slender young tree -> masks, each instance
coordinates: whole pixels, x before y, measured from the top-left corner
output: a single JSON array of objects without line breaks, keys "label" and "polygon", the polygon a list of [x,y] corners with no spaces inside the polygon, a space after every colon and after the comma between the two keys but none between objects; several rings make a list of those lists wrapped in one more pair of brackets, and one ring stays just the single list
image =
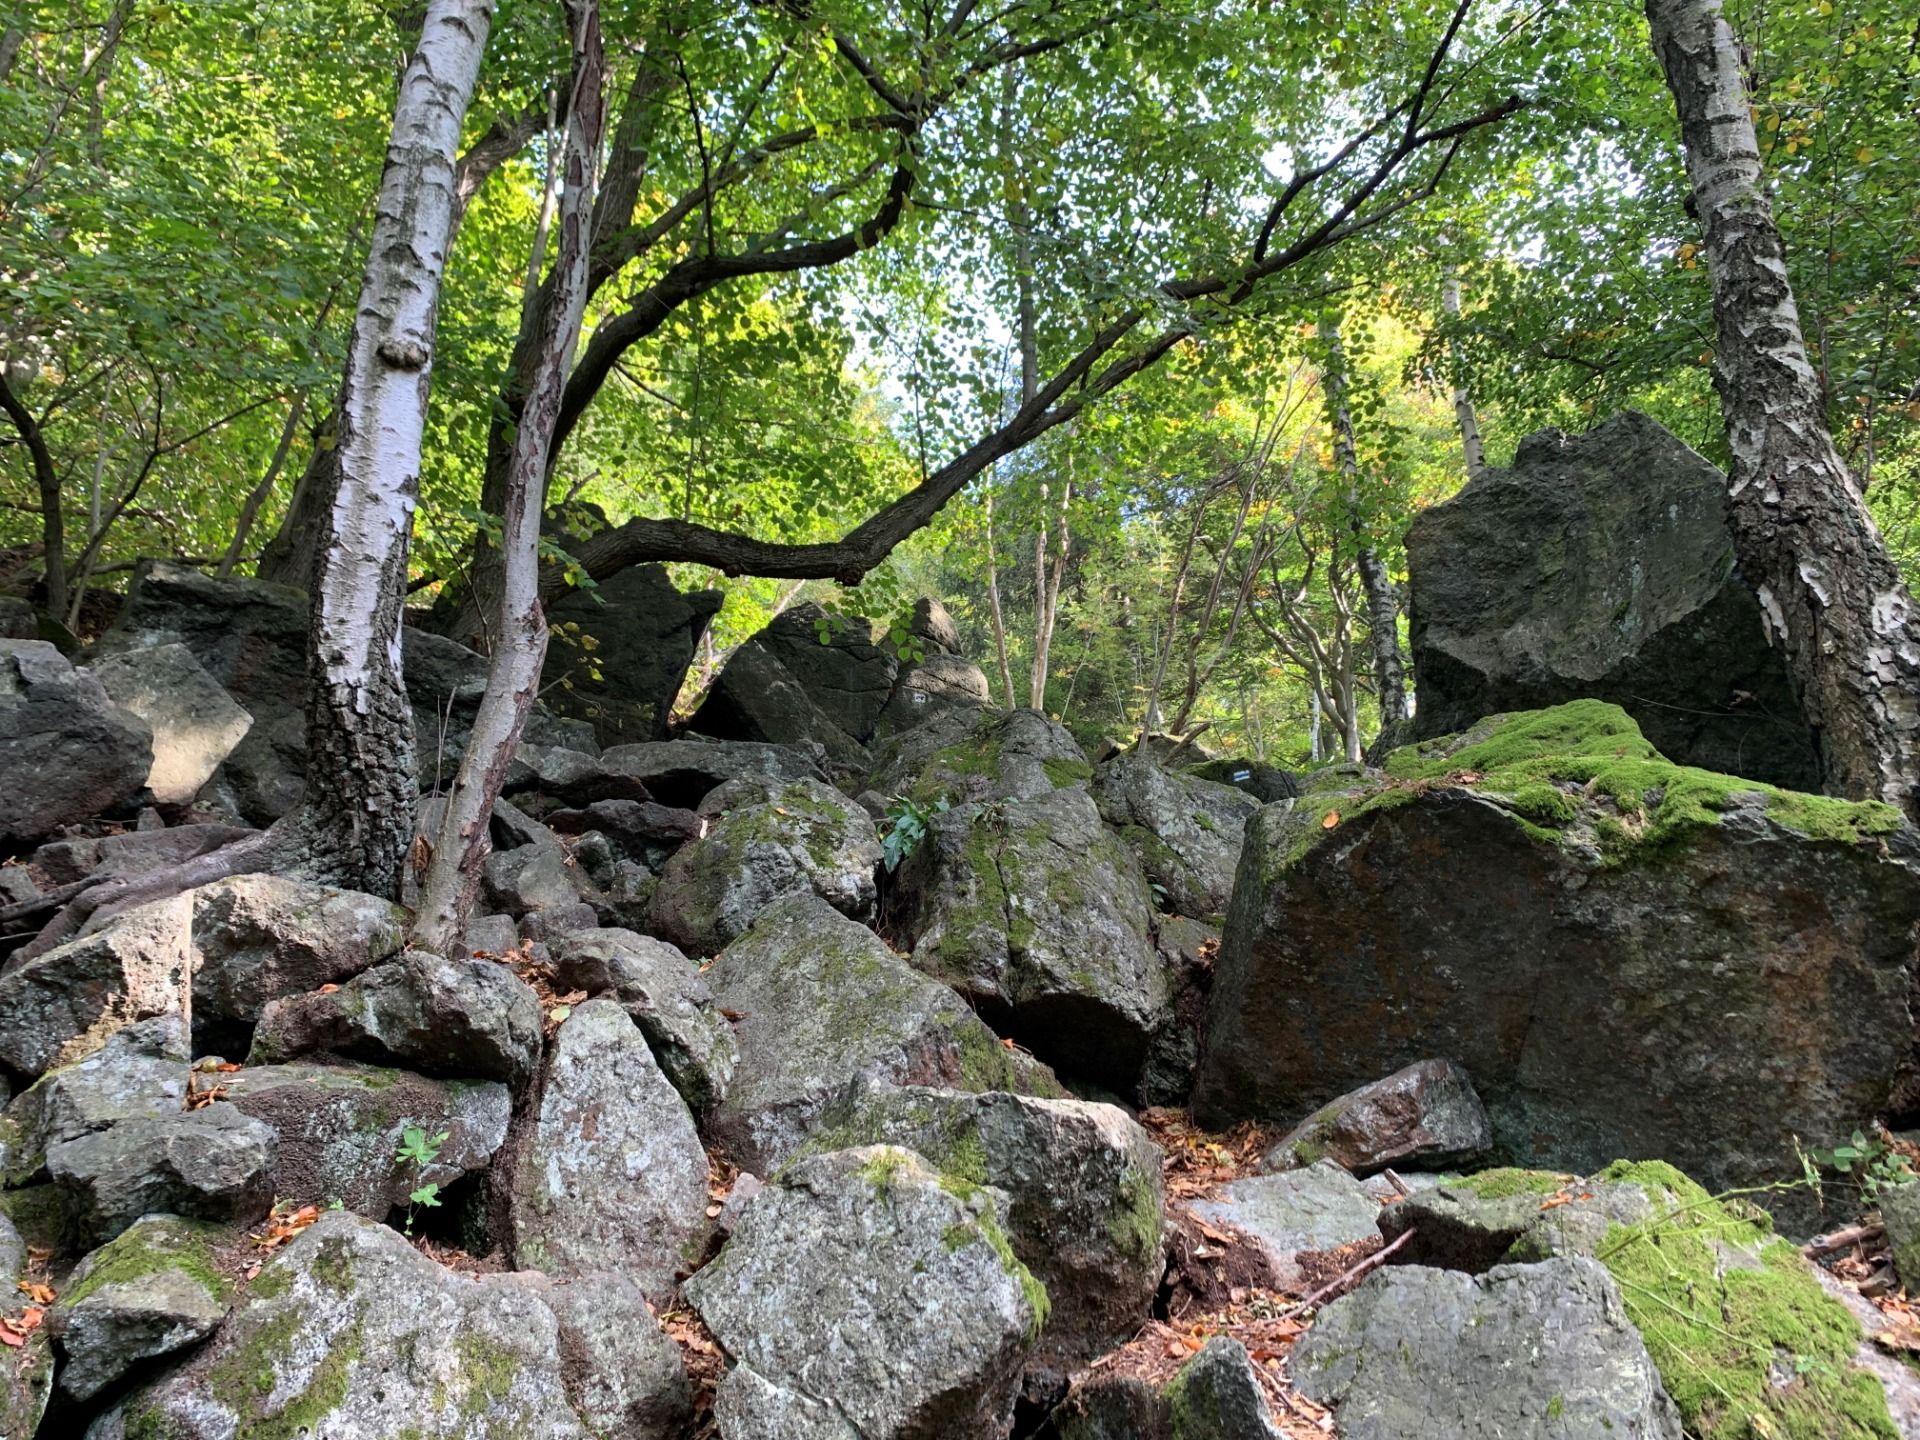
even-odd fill
[{"label": "slender young tree", "polygon": [[[1479,479],[1486,471],[1484,446],[1473,401],[1464,374],[1457,371],[1449,389],[1451,400],[1461,438],[1465,469],[1470,481]],[[1450,266],[1445,271],[1442,284],[1442,309],[1449,319],[1457,320],[1462,312],[1462,290],[1456,269]],[[1459,361],[1457,347],[1450,347],[1451,357],[1457,368]]]},{"label": "slender young tree", "polygon": [[[540,600],[538,547],[548,446],[579,334],[586,298],[594,163],[599,150],[603,118],[604,59],[596,0],[569,0],[573,34],[573,86],[568,108],[558,218],[558,249],[541,316],[540,354],[522,412],[503,520],[502,585],[487,683],[459,769],[434,837],[414,927],[415,943],[444,952],[460,939],[489,849],[488,832],[493,809],[534,701],[548,642],[548,630]],[[526,289],[530,300],[536,292],[539,258],[545,247],[547,214],[543,212]]]},{"label": "slender young tree", "polygon": [[1757,591],[1770,639],[1781,648],[1819,745],[1828,792],[1886,800],[1920,819],[1920,616],[1830,436],[1819,379],[1808,359],[1780,233],[1770,211],[1738,43],[1717,0],[1646,0],[1653,42],[1676,104],[1693,202],[1703,229],[1718,339],[1714,369],[1731,456],[1729,518],[1739,567]]}]

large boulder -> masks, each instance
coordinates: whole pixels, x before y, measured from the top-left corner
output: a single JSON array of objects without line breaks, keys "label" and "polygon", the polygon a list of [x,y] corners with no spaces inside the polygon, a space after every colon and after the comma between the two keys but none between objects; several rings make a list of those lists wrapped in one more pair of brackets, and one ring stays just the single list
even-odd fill
[{"label": "large boulder", "polygon": [[722,1254],[685,1285],[686,1294],[734,1363],[718,1389],[715,1411],[722,1440],[758,1440],[775,1435],[832,1440],[899,1440],[938,1435],[944,1440],[1003,1440],[1009,1432],[1020,1366],[1047,1318],[1046,1291],[1013,1255],[1000,1224],[996,1192],[951,1183],[909,1151],[877,1145],[798,1161],[748,1204]]},{"label": "large boulder", "polygon": [[153,759],[145,782],[156,804],[178,806],[189,803],[251,728],[252,716],[232,699],[183,644],[171,644],[115,653],[92,666],[92,673],[116,703],[145,721],[152,731]]},{"label": "large boulder", "polygon": [[[272,1193],[280,1199],[339,1206],[382,1220],[414,1190],[427,1184],[444,1188],[485,1166],[506,1139],[511,1106],[506,1086],[496,1081],[437,1081],[403,1071],[358,1065],[296,1063],[279,1066],[253,1066],[218,1078],[226,1100],[242,1113],[266,1124],[277,1136],[270,1178]],[[408,1129],[442,1138],[433,1161],[420,1165],[397,1158]]]},{"label": "large boulder", "polygon": [[1681,1421],[1607,1271],[1593,1260],[1572,1257],[1537,1265],[1501,1266],[1481,1276],[1415,1266],[1387,1267],[1323,1310],[1294,1352],[1292,1370],[1303,1395],[1334,1407],[1340,1434],[1352,1440],[1473,1440],[1488,1435],[1523,1437],[1607,1436],[1625,1440],[1681,1440]]},{"label": "large boulder", "polygon": [[536,1112],[509,1162],[508,1196],[509,1247],[515,1266],[565,1278],[612,1267],[628,1275],[653,1297],[669,1295],[678,1272],[696,1260],[706,1237],[707,1159],[687,1107],[662,1074],[637,1027],[613,999],[600,997],[576,1007],[559,1027],[542,1075]]},{"label": "large boulder", "polygon": [[156,830],[132,830],[114,834],[74,837],[42,845],[33,854],[32,863],[53,886],[63,885],[85,878],[124,878],[168,868],[211,851],[254,832],[250,828],[219,823],[176,825]]},{"label": "large boulder", "polygon": [[168,1115],[127,1119],[107,1129],[47,1147],[46,1169],[63,1197],[72,1231],[90,1244],[104,1244],[146,1214],[167,1213],[204,1220],[246,1222],[265,1214],[272,1200],[270,1180],[277,1137],[270,1127],[220,1100],[197,1109]]},{"label": "large boulder", "polygon": [[698,806],[707,795],[730,780],[751,776],[784,782],[808,778],[823,781],[827,778],[813,754],[785,745],[686,737],[673,740],[640,742],[612,747],[596,757],[573,750],[522,744],[504,786],[507,794],[543,797],[569,806],[588,806],[603,799],[654,801],[669,807],[690,810]]},{"label": "large boulder", "polygon": [[176,1440],[231,1440],[237,1436],[324,1436],[331,1440],[382,1440],[402,1434],[422,1440],[457,1440],[484,1435],[529,1440],[584,1440],[614,1434],[625,1440],[662,1440],[674,1432],[653,1421],[631,1431],[618,1428],[621,1416],[645,1416],[639,1391],[647,1376],[657,1376],[668,1408],[686,1380],[663,1364],[655,1326],[629,1302],[614,1310],[603,1283],[590,1302],[619,1323],[578,1325],[571,1309],[553,1303],[546,1283],[506,1274],[470,1278],[445,1269],[385,1227],[341,1211],[323,1215],[271,1260],[215,1337],[182,1366],[121,1401],[94,1423],[92,1440],[127,1440],[161,1434]]},{"label": "large boulder", "polygon": [[1617,703],[1635,717],[1650,740],[1675,761],[1803,789],[1818,789],[1820,773],[1812,739],[1778,648],[1770,644],[1759,601],[1737,569],[1726,517],[1726,476],[1645,415],[1626,411],[1582,436],[1544,430],[1520,442],[1512,469],[1488,471],[1447,502],[1417,512],[1407,538],[1412,658],[1418,679],[1417,738],[1447,734],[1491,714],[1593,697]]},{"label": "large boulder", "polygon": [[869,784],[883,795],[905,794],[924,806],[946,800],[950,805],[1039,798],[1062,788],[1086,788],[1094,772],[1085,754],[1065,727],[1036,711],[1022,708],[994,718],[983,712],[954,711],[898,737],[879,754]]},{"label": "large boulder", "polygon": [[711,1135],[737,1164],[764,1175],[801,1145],[825,1108],[856,1078],[978,1091],[1002,1090],[1054,1094],[1059,1090],[1045,1069],[1008,1050],[951,990],[916,973],[870,931],[847,919],[814,895],[801,895],[775,901],[706,973],[717,1001],[735,1020],[740,1061],[726,1096],[707,1122]]},{"label": "large boulder", "polygon": [[940,713],[955,710],[981,710],[992,704],[988,679],[979,666],[961,656],[935,650],[919,660],[904,664],[892,691],[874,726],[876,740],[919,726]]},{"label": "large boulder", "polygon": [[1071,785],[1025,798],[963,805],[934,816],[923,841],[897,874],[898,922],[913,944],[913,965],[956,989],[1000,1029],[1060,1071],[1126,1095],[1136,1094],[1156,1037],[1173,1024],[1172,984],[1153,940],[1153,896],[1134,854],[1105,824],[1084,786]]},{"label": "large boulder", "polygon": [[747,930],[767,903],[786,894],[813,893],[853,919],[867,919],[873,911],[881,849],[872,819],[856,803],[816,780],[777,783],[744,778],[727,784],[704,799],[699,812],[711,822],[705,835],[676,853],[665,866],[651,906],[651,929],[691,954],[716,954]]},{"label": "large boulder", "polygon": [[697,646],[724,598],[719,590],[680,593],[660,565],[634,565],[598,582],[592,590],[571,590],[548,608],[548,620],[553,630],[539,689],[555,712],[590,721],[602,746],[665,738],[672,707]]},{"label": "large boulder", "polygon": [[1223,1335],[1211,1339],[1162,1387],[1133,1376],[1090,1374],[1054,1412],[1041,1433],[1045,1440],[1280,1440],[1255,1364],[1241,1342]]},{"label": "large boulder", "polygon": [[228,1313],[232,1284],[217,1268],[213,1247],[232,1235],[216,1227],[161,1214],[143,1218],[104,1246],[86,1256],[61,1289],[57,1304],[48,1312],[47,1323],[66,1361],[59,1374],[61,1389],[78,1401],[90,1400],[142,1362],[196,1345],[216,1328]]},{"label": "large boulder", "polygon": [[[293,807],[301,792],[305,758],[307,599],[300,590],[250,579],[212,577],[162,560],[142,561],[116,619],[95,645],[96,656],[116,656],[160,646],[180,644],[255,722],[202,793],[251,823],[265,824]],[[485,683],[487,659],[447,638],[409,627],[403,630],[403,669],[413,712],[416,768],[424,787],[445,785],[458,765]],[[594,747],[590,731],[581,721],[560,720],[536,703],[525,730],[530,743]]]},{"label": "large boulder", "polygon": [[380,897],[260,873],[221,880],[191,892],[193,908],[193,1020],[197,1034],[215,1034],[225,1027],[251,1028],[270,1002],[348,980],[401,950],[409,919],[405,909]]},{"label": "large boulder", "polygon": [[51,836],[62,825],[77,823],[126,805],[142,790],[152,763],[152,733],[144,720],[115,704],[97,678],[73,668],[53,645],[35,640],[0,640],[0,774],[7,778],[0,790],[0,847],[30,845]]},{"label": "large boulder", "polygon": [[125,1025],[160,1016],[188,1014],[192,898],[184,894],[144,904],[117,916],[92,931],[0,973],[0,1061],[19,1074],[34,1076],[85,1057]]},{"label": "large boulder", "polygon": [[1212,1198],[1192,1203],[1194,1212],[1207,1221],[1233,1227],[1251,1237],[1264,1253],[1273,1274],[1284,1287],[1299,1287],[1305,1275],[1297,1257],[1303,1253],[1331,1251],[1375,1236],[1382,1207],[1361,1184],[1337,1164],[1323,1160],[1305,1169],[1281,1174],[1250,1176],[1221,1186]]},{"label": "large boulder", "polygon": [[834,766],[860,767],[866,756],[861,744],[816,703],[812,695],[772,652],[752,640],[733,653],[688,724],[693,732],[725,740],[756,741],[803,747],[817,747]]},{"label": "large boulder", "polygon": [[[1588,701],[1486,721],[1464,736],[1394,753],[1383,775],[1264,810],[1250,824],[1211,998],[1194,1105],[1209,1123],[1255,1116],[1290,1121],[1387,1069],[1440,1053],[1460,1063],[1485,1101],[1497,1146],[1520,1164],[1585,1172],[1624,1152],[1674,1160],[1718,1190],[1798,1176],[1797,1145],[1830,1146],[1885,1109],[1914,1044],[1907,986],[1920,907],[1920,839],[1891,807],[1795,794],[1667,763],[1617,707]],[[1804,1191],[1765,1197],[1777,1215],[1807,1218]]]},{"label": "large boulder", "polygon": [[681,952],[669,943],[620,928],[596,928],[555,936],[548,944],[553,982],[561,992],[584,991],[590,996],[611,995],[638,1026],[665,1075],[696,1115],[704,1114],[724,1098],[740,1056],[731,1026],[719,1009],[706,975]]},{"label": "large boulder", "polygon": [[1183,915],[1207,917],[1223,914],[1229,902],[1247,820],[1260,809],[1260,801],[1237,787],[1166,770],[1147,755],[1135,752],[1118,755],[1096,771],[1094,791],[1103,820],[1117,828],[1139,857],[1150,883],[1165,896],[1166,907]]},{"label": "large boulder", "polygon": [[812,602],[801,602],[779,615],[748,644],[762,649],[783,666],[813,702],[839,729],[861,743],[871,738],[874,726],[892,691],[899,669],[898,648],[890,642],[887,625],[862,617],[831,614]]},{"label": "large boulder", "polygon": [[254,1033],[249,1064],[271,1064],[313,1054],[328,1054],[398,1066],[435,1076],[500,1080],[517,1087],[531,1077],[542,1049],[540,1004],[530,987],[501,962],[485,959],[452,960],[410,950],[363,973],[341,986],[269,1003]]},{"label": "large boulder", "polygon": [[1164,1198],[1159,1148],[1145,1130],[1114,1105],[997,1093],[974,1094],[921,1087],[890,1087],[859,1084],[824,1118],[808,1152],[887,1144],[914,1151],[951,1179],[991,1187],[1008,1196],[1001,1217],[1014,1253],[1044,1285],[1051,1301],[1051,1317],[1029,1364],[1060,1376],[1131,1337],[1147,1316],[1163,1272],[1162,1231]]},{"label": "large boulder", "polygon": [[185,1107],[189,1076],[189,1050],[185,1017],[172,1013],[131,1024],[113,1034],[100,1047],[74,1063],[49,1071],[9,1103],[0,1133],[4,1133],[7,1156],[3,1170],[7,1183],[20,1184],[43,1173],[46,1147],[109,1128],[127,1119],[176,1115]]}]

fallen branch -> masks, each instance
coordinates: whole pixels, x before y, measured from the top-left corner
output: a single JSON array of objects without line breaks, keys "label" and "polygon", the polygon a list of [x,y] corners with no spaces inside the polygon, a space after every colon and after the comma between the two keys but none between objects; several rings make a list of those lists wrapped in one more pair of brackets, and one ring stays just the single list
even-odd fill
[{"label": "fallen branch", "polygon": [[1822,1236],[1817,1236],[1802,1248],[1802,1255],[1809,1259],[1813,1259],[1860,1244],[1873,1242],[1884,1238],[1884,1226],[1864,1224],[1850,1227]]},{"label": "fallen branch", "polygon": [[1417,1233],[1417,1228],[1410,1228],[1393,1241],[1355,1264],[1313,1294],[1281,1314],[1278,1319],[1288,1319],[1315,1308],[1324,1301],[1343,1293],[1355,1282],[1380,1265],[1391,1255],[1407,1243]]}]

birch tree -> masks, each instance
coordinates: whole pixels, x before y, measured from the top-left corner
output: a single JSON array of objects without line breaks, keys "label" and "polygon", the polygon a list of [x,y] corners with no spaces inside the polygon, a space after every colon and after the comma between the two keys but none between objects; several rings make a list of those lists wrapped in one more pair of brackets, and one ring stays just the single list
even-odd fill
[{"label": "birch tree", "polygon": [[1880,798],[1920,818],[1920,616],[1830,435],[1819,377],[1809,362],[1782,241],[1771,213],[1738,45],[1718,0],[1646,0],[1653,42],[1675,101],[1693,200],[1702,227],[1718,341],[1713,367],[1731,456],[1729,516],[1738,564],[1758,595],[1771,642],[1781,648],[1818,743],[1829,793]]}]

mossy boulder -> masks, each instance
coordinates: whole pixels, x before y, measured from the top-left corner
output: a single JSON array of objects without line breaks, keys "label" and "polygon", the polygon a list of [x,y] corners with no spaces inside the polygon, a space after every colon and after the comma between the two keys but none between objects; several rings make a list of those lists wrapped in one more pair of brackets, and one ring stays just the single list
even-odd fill
[{"label": "mossy boulder", "polygon": [[706,973],[720,1007],[734,1014],[740,1061],[725,1099],[708,1118],[709,1135],[740,1165],[763,1174],[789,1157],[807,1137],[825,1109],[857,1078],[974,1091],[1007,1091],[1057,1096],[1063,1093],[1047,1068],[1008,1048],[951,990],[919,974],[874,935],[813,895],[776,900]]},{"label": "mossy boulder", "polygon": [[102,1245],[146,1215],[164,1213],[219,1222],[251,1223],[265,1214],[273,1200],[270,1179],[278,1139],[273,1129],[221,1100],[196,1109],[165,1116],[126,1119],[111,1128],[48,1146],[46,1167],[64,1202],[69,1232],[87,1245]]},{"label": "mossy boulder", "polygon": [[[1497,1145],[1522,1164],[1588,1172],[1620,1152],[1666,1156],[1720,1189],[1797,1175],[1794,1142],[1828,1146],[1885,1109],[1914,1046],[1907,978],[1920,911],[1920,838],[1890,807],[1789,793],[1665,761],[1618,707],[1584,700],[1538,712],[1492,717],[1462,735],[1395,752],[1379,770],[1263,811],[1250,823],[1216,972],[1194,1104],[1209,1123],[1252,1117],[1291,1120],[1382,1071],[1439,1053],[1463,1065],[1487,1106]],[[1767,1200],[1810,1225],[1803,1193]]]},{"label": "mossy boulder", "polygon": [[71,1064],[51,1070],[7,1104],[4,1123],[6,1184],[20,1185],[43,1177],[46,1147],[104,1130],[126,1119],[176,1116],[184,1107],[189,1076],[187,1025],[184,1015],[160,1015],[118,1030],[97,1050]]},{"label": "mossy boulder", "polygon": [[838,1437],[889,1440],[938,1435],[947,1440],[999,1440],[1009,1429],[1021,1367],[1047,1321],[1047,1292],[1015,1256],[1000,1225],[1006,1199],[995,1191],[947,1178],[910,1150],[876,1145],[798,1160],[748,1204],[724,1250],[683,1289],[734,1364],[717,1391],[715,1412],[722,1435]]},{"label": "mossy boulder", "polygon": [[233,1284],[216,1267],[214,1246],[237,1239],[236,1233],[170,1216],[148,1216],[86,1257],[67,1280],[46,1320],[65,1360],[59,1376],[61,1389],[76,1400],[87,1401],[128,1374],[139,1363],[195,1345],[218,1326],[227,1314]]},{"label": "mossy boulder", "polygon": [[1085,1379],[1050,1415],[1041,1433],[1045,1440],[1279,1440],[1283,1432],[1274,1424],[1253,1360],[1239,1340],[1216,1335],[1163,1386],[1157,1387],[1137,1377],[1095,1374]]},{"label": "mossy boulder", "polygon": [[1329,1158],[1356,1175],[1370,1175],[1392,1166],[1434,1171],[1471,1163],[1490,1147],[1492,1136],[1485,1109],[1464,1070],[1450,1060],[1427,1060],[1414,1064],[1336,1099],[1297,1125],[1267,1152],[1262,1165],[1273,1170],[1296,1168]]},{"label": "mossy boulder", "polygon": [[1652,419],[1628,411],[1579,436],[1548,429],[1521,440],[1511,469],[1488,471],[1447,502],[1418,511],[1407,536],[1411,656],[1419,683],[1415,733],[1424,738],[1460,729],[1489,714],[1548,706],[1579,697],[1597,697],[1626,706],[1662,751],[1688,763],[1794,786],[1815,787],[1819,773],[1811,736],[1779,650],[1770,645],[1759,602],[1737,567],[1726,515],[1726,475]]},{"label": "mossy boulder", "polygon": [[1164,1268],[1162,1240],[1164,1201],[1160,1149],[1146,1131],[1116,1106],[1073,1100],[858,1083],[825,1115],[803,1154],[875,1144],[896,1145],[919,1154],[951,1180],[994,1188],[1008,1197],[1000,1216],[1014,1253],[1046,1287],[1052,1316],[1029,1364],[1029,1388],[1040,1388],[1130,1337],[1146,1319]]},{"label": "mossy boulder", "polygon": [[699,813],[710,822],[706,835],[678,851],[665,866],[650,908],[651,930],[690,954],[714,955],[742,935],[769,902],[785,894],[812,893],[853,919],[867,919],[873,912],[881,850],[872,820],[857,803],[816,780],[773,782],[744,778],[721,787],[702,802]]},{"label": "mossy boulder", "polygon": [[1350,1173],[1331,1161],[1323,1160],[1311,1166],[1278,1174],[1249,1176],[1219,1187],[1212,1197],[1192,1203],[1193,1212],[1204,1220],[1244,1231],[1263,1252],[1280,1285],[1297,1288],[1307,1282],[1297,1259],[1301,1253],[1333,1250],[1374,1236],[1381,1212],[1380,1204]]},{"label": "mossy boulder", "polygon": [[1167,770],[1143,753],[1123,753],[1104,763],[1095,774],[1094,791],[1102,817],[1128,840],[1165,908],[1183,915],[1206,917],[1223,913],[1229,901],[1247,820],[1260,809],[1261,802],[1242,788]]},{"label": "mossy boulder", "polygon": [[920,847],[898,872],[896,919],[913,944],[913,965],[960,991],[980,1012],[1059,1071],[1129,1097],[1137,1094],[1155,1039],[1173,1023],[1173,988],[1166,963],[1153,942],[1153,896],[1135,854],[1104,824],[1084,784],[1048,785],[1029,797],[969,803],[935,816]]},{"label": "mossy boulder", "polygon": [[[325,1214],[270,1260],[213,1339],[181,1366],[115,1404],[89,1432],[102,1440],[292,1440],[309,1435],[338,1440],[459,1440],[478,1435],[514,1436],[516,1440],[583,1440],[606,1432],[597,1414],[590,1429],[574,1399],[575,1387],[594,1384],[610,1364],[636,1383],[654,1346],[623,1357],[582,1341],[546,1298],[547,1282],[505,1274],[466,1277],[443,1268],[386,1227],[343,1212]],[[640,1309],[629,1314],[637,1347]]]},{"label": "mossy boulder", "polygon": [[1032,709],[1019,709],[997,717],[965,711],[914,729],[881,756],[869,784],[885,795],[905,793],[928,807],[942,799],[954,805],[976,802],[1034,799],[1061,788],[1087,788],[1094,773],[1086,755],[1066,727]]},{"label": "mossy boulder", "polygon": [[1466,1440],[1480,1436],[1608,1437],[1612,1440],[1682,1440],[1680,1418],[1606,1268],[1590,1258],[1562,1258],[1540,1264],[1499,1266],[1482,1275],[1411,1265],[1383,1267],[1351,1293],[1325,1307],[1292,1355],[1291,1371],[1301,1393],[1334,1409],[1339,1432],[1347,1440]]}]

